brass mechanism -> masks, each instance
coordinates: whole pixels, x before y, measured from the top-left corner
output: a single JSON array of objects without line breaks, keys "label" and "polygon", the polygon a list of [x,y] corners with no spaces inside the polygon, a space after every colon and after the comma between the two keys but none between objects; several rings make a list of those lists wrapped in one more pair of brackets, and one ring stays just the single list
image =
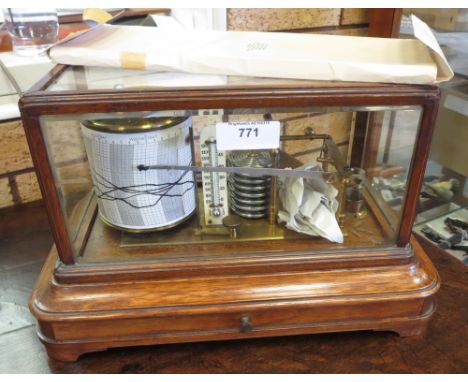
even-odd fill
[{"label": "brass mechanism", "polygon": [[225,227],[229,229],[230,238],[235,240],[238,236],[238,232],[240,225],[241,227],[242,222],[241,218],[239,216],[231,214],[223,218],[222,222]]}]

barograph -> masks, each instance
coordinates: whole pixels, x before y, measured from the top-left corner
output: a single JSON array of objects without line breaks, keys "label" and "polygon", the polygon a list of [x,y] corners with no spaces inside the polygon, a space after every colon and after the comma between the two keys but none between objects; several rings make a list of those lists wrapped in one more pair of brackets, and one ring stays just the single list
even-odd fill
[{"label": "barograph", "polygon": [[[433,312],[440,278],[411,233],[439,98],[439,89],[431,85],[319,82],[201,75],[190,85],[160,86],[160,73],[59,65],[20,101],[23,121],[54,236],[55,243],[31,298],[30,308],[39,322],[38,333],[51,358],[72,361],[83,353],[125,346],[362,330],[390,330],[406,336],[423,333]],[[144,77],[145,87],[138,86],[138,79]]]}]

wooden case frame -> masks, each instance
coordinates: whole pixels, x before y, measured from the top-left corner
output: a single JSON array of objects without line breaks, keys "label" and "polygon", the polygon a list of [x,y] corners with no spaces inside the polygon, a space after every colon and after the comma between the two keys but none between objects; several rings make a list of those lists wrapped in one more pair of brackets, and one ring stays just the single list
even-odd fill
[{"label": "wooden case frame", "polygon": [[[20,100],[22,118],[55,241],[55,246],[32,295],[30,306],[39,323],[39,334],[51,357],[68,361],[74,360],[82,353],[118,346],[251,337],[364,329],[393,330],[405,335],[420,334],[426,327],[435,306],[434,296],[439,287],[439,278],[431,263],[411,236],[411,231],[437,111],[440,94],[436,86],[348,83],[325,83],[276,86],[240,86],[139,90],[47,91],[47,87],[67,68],[59,64]],[[163,267],[147,262],[77,266],[73,252],[40,125],[40,116],[49,115],[130,111],[272,107],[343,106],[398,106],[420,105],[423,110],[415,146],[405,201],[395,247],[390,249],[358,250],[341,253],[269,258],[193,264],[188,267],[167,266]],[[364,146],[363,141],[368,133],[368,123],[356,123],[356,137],[351,161],[366,154],[355,154]]]}]

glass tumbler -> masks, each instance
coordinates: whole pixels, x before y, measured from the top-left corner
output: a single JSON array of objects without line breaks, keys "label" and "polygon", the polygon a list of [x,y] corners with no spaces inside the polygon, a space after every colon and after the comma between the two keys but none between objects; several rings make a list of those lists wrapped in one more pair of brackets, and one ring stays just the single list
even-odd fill
[{"label": "glass tumbler", "polygon": [[13,49],[14,53],[23,56],[35,56],[43,54],[53,44],[58,40],[58,19],[56,9],[52,8],[44,8],[40,9],[32,8],[2,8],[6,27],[12,40]]}]

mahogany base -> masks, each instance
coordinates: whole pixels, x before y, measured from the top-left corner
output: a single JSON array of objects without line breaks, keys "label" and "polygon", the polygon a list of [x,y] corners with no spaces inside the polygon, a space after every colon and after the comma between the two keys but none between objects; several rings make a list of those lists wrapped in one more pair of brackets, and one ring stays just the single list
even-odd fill
[{"label": "mahogany base", "polygon": [[30,307],[39,322],[38,334],[50,357],[62,361],[74,361],[82,354],[117,347],[184,342],[190,342],[361,330],[395,331],[404,337],[423,334],[435,309],[435,296],[440,284],[437,272],[417,242],[412,240],[414,255],[409,262],[400,265],[293,272],[191,277],[154,280],[75,283],[62,285],[53,277],[57,259],[56,250],[52,251],[31,297]]}]

